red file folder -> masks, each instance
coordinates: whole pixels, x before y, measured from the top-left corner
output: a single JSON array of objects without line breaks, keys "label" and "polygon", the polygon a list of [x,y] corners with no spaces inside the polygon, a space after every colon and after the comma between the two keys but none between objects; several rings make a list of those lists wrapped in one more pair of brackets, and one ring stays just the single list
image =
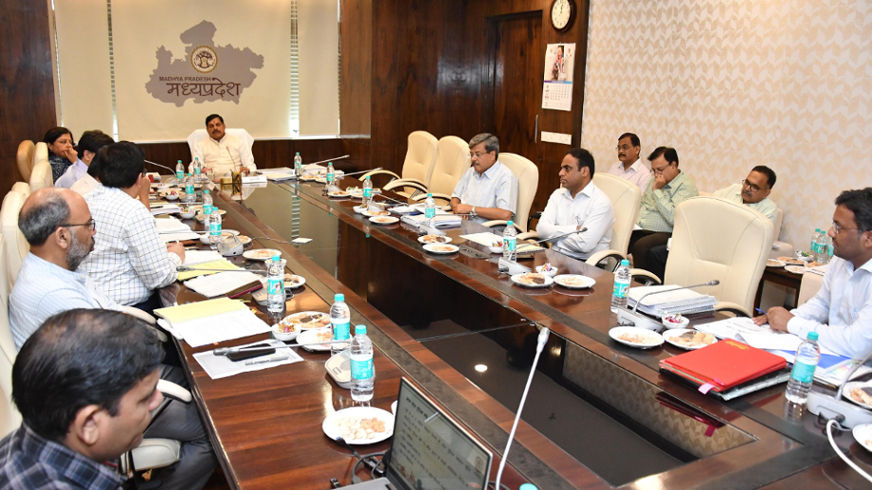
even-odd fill
[{"label": "red file folder", "polygon": [[700,349],[674,356],[660,361],[660,368],[678,375],[701,385],[710,385],[712,391],[719,392],[736,386],[759,377],[785,368],[786,362],[782,357],[728,338]]}]

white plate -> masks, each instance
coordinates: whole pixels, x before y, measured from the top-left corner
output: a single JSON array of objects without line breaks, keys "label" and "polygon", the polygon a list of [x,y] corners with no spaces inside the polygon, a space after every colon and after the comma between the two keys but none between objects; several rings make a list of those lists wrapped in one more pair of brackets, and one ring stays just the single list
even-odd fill
[{"label": "white plate", "polygon": [[[335,440],[341,436],[348,444],[357,445],[373,444],[386,440],[392,436],[393,430],[394,416],[388,411],[374,407],[349,407],[335,412],[327,416],[322,423],[322,430],[329,438]],[[370,433],[366,435],[361,434],[357,436],[350,434],[348,431],[357,426],[361,420],[367,420],[374,419],[383,425],[384,430],[376,433]]]},{"label": "white plate", "polygon": [[[609,336],[614,340],[620,343],[633,347],[645,349],[661,346],[665,339],[659,334],[650,330],[638,327],[615,327],[609,330]],[[639,341],[628,340],[621,338],[621,336],[634,335],[639,337]]]},{"label": "white plate", "polygon": [[386,210],[385,210],[381,212],[383,214],[377,214],[373,212],[367,208],[363,208],[358,212],[361,214],[368,217],[383,216],[388,216],[391,214]]},{"label": "white plate", "polygon": [[281,325],[277,323],[271,326],[273,337],[284,342],[292,341],[295,340],[298,335],[298,332],[294,330],[290,331],[284,331]]},{"label": "white plate", "polygon": [[451,254],[455,253],[459,251],[459,247],[455,245],[449,244],[439,244],[430,243],[423,245],[423,249],[431,253],[438,254]]},{"label": "white plate", "polygon": [[306,284],[306,279],[300,275],[292,274],[285,274],[285,289],[295,289],[301,287]]},{"label": "white plate", "polygon": [[865,387],[872,388],[872,382],[868,381],[853,381],[845,384],[843,392],[843,397],[860,406],[868,409],[872,409],[872,405],[866,404],[854,399],[851,395],[851,391],[855,389]]},{"label": "white plate", "polygon": [[783,267],[787,264],[784,261],[776,259],[767,259],[766,266],[771,267]]},{"label": "white plate", "polygon": [[791,265],[785,265],[785,270],[795,274],[803,274],[807,271],[805,266]]},{"label": "white plate", "polygon": [[281,256],[281,251],[274,249],[253,249],[243,253],[243,257],[249,260],[256,261],[266,261],[271,259],[275,255]]},{"label": "white plate", "polygon": [[[554,279],[549,276],[545,274],[533,273],[521,273],[519,274],[515,274],[510,277],[511,281],[516,284],[523,287],[534,288],[545,288],[549,287],[554,283]],[[541,276],[545,281],[541,284],[532,284],[522,281],[521,277],[528,274],[535,274]]]},{"label": "white plate", "polygon": [[853,436],[858,443],[862,446],[868,451],[872,452],[872,424],[861,424],[854,427],[852,431]]},{"label": "white plate", "polygon": [[304,331],[316,328],[324,328],[330,326],[329,318],[329,314],[327,313],[315,311],[303,311],[288,315],[279,322],[289,326],[293,325],[296,331]]},{"label": "white plate", "polygon": [[[239,235],[239,231],[231,229],[222,229],[222,232],[221,236],[222,238],[226,237],[230,235]],[[208,245],[210,244],[208,231],[201,233],[200,239],[201,243]]]},{"label": "white plate", "polygon": [[375,224],[383,225],[387,225],[394,224],[399,222],[399,218],[392,216],[374,216],[369,218],[369,221]]},{"label": "white plate", "polygon": [[310,351],[331,351],[331,343],[320,344],[317,342],[324,342],[327,337],[319,338],[319,334],[326,332],[328,333],[330,339],[332,340],[332,329],[328,327],[326,328],[321,328],[305,330],[299,333],[297,340],[303,349]]},{"label": "white plate", "polygon": [[342,199],[352,197],[350,196],[352,195],[345,191],[332,191],[327,193],[328,197],[333,198]]},{"label": "white plate", "polygon": [[583,289],[592,287],[596,282],[594,279],[587,276],[574,274],[561,274],[554,277],[554,282],[560,286],[572,289]]},{"label": "white plate", "polygon": [[[195,219],[200,222],[204,222],[206,215],[201,212],[203,211],[198,211],[196,215],[195,214]],[[226,214],[226,210],[223,210],[219,209],[219,215],[223,216],[224,215]]]},{"label": "white plate", "polygon": [[[677,341],[675,338],[680,336],[685,333],[692,332],[697,332],[692,329],[677,328],[675,329],[670,329],[663,332],[662,336],[664,340],[672,345],[682,349],[691,350],[699,349],[708,345],[704,343],[689,345],[683,344]],[[713,337],[712,344],[718,340]]]},{"label": "white plate", "polygon": [[452,238],[446,235],[435,235],[429,234],[418,237],[418,242],[424,244],[432,244],[439,243],[446,244],[452,242]]}]

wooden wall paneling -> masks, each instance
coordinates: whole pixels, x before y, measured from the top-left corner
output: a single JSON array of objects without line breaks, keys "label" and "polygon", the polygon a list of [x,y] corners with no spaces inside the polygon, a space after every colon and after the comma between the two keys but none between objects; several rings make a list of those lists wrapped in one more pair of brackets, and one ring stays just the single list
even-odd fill
[{"label": "wooden wall paneling", "polygon": [[53,81],[48,5],[46,1],[0,0],[0,22],[4,27],[0,36],[0,112],[0,190],[0,196],[5,195],[14,182],[21,179],[16,166],[16,154],[19,143],[25,139],[39,141],[47,129],[56,125],[56,118]]},{"label": "wooden wall paneling", "polygon": [[372,54],[372,0],[341,0],[340,9],[341,14],[340,31],[341,60],[340,73],[340,135],[369,135],[371,130]]}]

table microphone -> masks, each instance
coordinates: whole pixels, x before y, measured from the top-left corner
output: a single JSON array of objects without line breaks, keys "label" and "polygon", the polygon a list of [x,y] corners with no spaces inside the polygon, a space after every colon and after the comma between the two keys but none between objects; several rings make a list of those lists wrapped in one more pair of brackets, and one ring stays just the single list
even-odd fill
[{"label": "table microphone", "polygon": [[687,286],[681,286],[669,289],[653,291],[645,294],[637,301],[633,308],[632,312],[636,313],[638,307],[642,302],[646,298],[649,296],[678,290],[698,288],[698,287],[713,286],[719,285],[719,280],[715,279],[704,283]]},{"label": "table microphone", "polygon": [[184,265],[175,267],[177,272],[199,271],[214,272],[249,272],[257,274],[265,274],[268,272],[265,270],[257,270],[240,268],[238,269],[205,268],[189,266],[182,266]]},{"label": "table microphone", "polygon": [[537,367],[540,355],[549,337],[550,331],[547,327],[542,327],[538,336],[535,356],[528,377],[516,414],[498,469],[495,482],[495,489],[500,490],[500,484],[502,475],[507,461],[510,448],[514,438],[517,427],[535,371]]},{"label": "table microphone", "polygon": [[148,160],[144,160],[145,163],[159,167],[164,169],[169,170],[172,175],[175,175],[175,170],[167,166]]}]

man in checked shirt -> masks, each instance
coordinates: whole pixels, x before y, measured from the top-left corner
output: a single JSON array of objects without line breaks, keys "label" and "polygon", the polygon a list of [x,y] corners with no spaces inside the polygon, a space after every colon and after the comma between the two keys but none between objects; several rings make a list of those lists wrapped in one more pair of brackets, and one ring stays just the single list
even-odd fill
[{"label": "man in checked shirt", "polygon": [[138,198],[143,187],[151,184],[144,174],[144,159],[141,150],[132,142],[122,141],[101,148],[97,155],[100,186],[85,196],[88,205],[96,225],[95,249],[80,266],[112,300],[123,305],[134,306],[149,312],[160,306],[155,290],[173,283],[177,278],[177,267],[183,263],[185,254],[183,245],[177,243],[165,244],[159,236],[153,216]]}]

